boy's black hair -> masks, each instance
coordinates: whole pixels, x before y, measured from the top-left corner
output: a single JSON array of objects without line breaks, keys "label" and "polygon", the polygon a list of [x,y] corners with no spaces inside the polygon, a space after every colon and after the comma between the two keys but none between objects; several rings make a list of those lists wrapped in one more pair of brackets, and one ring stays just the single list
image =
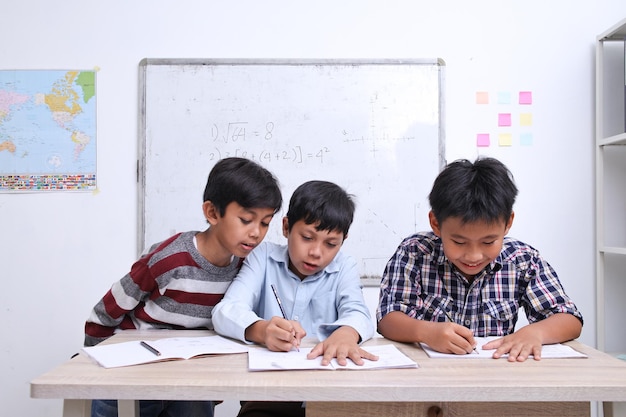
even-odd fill
[{"label": "boy's black hair", "polygon": [[331,182],[315,180],[303,183],[294,192],[290,200],[287,216],[289,231],[297,221],[302,220],[307,224],[320,223],[316,226],[316,230],[339,231],[346,237],[353,220],[355,204],[351,196],[343,189],[337,185]]},{"label": "boy's black hair", "polygon": [[211,201],[220,214],[224,215],[228,204],[235,202],[245,208],[273,208],[275,213],[282,207],[282,197],[278,182],[272,173],[254,161],[245,158],[231,157],[219,160],[209,174],[202,201]]},{"label": "boy's black hair", "polygon": [[440,224],[450,217],[458,217],[465,223],[477,221],[483,221],[490,223],[502,220],[506,223],[510,218],[518,190],[514,182],[512,174],[505,165],[495,158],[480,157],[473,163],[463,158],[449,164],[438,176],[434,182],[429,198],[431,208],[435,217]]}]

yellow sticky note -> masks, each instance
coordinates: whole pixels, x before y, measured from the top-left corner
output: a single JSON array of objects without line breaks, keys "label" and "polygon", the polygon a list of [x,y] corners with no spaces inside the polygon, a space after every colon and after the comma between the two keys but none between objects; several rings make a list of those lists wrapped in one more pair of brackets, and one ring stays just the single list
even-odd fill
[{"label": "yellow sticky note", "polygon": [[511,134],[505,133],[507,134],[499,134],[498,136],[498,140],[499,146],[512,146],[512,134]]},{"label": "yellow sticky note", "polygon": [[520,125],[523,126],[531,126],[532,124],[532,113],[521,113],[520,116]]}]

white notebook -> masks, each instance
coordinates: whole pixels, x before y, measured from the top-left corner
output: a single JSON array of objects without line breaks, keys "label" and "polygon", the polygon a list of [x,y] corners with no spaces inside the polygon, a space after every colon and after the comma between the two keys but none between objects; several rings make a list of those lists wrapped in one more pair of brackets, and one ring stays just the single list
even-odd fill
[{"label": "white notebook", "polygon": [[[499,336],[492,336],[488,337],[474,337],[477,342],[476,351],[463,355],[437,352],[424,343],[420,345],[430,358],[444,358],[467,359],[474,359],[483,358],[492,359],[492,356],[495,350],[485,350],[481,347],[493,340],[500,338]],[[588,356],[564,344],[550,344],[548,345],[543,345],[542,348],[541,358],[544,359],[569,358],[585,358]],[[509,355],[504,355],[501,357],[505,358]]]},{"label": "white notebook", "polygon": [[142,345],[142,341],[135,341],[97,345],[92,347],[84,347],[83,351],[105,368],[112,368],[170,360],[184,360],[199,356],[213,354],[222,354],[243,353],[248,351],[248,346],[217,335],[198,337],[179,337],[154,340],[144,342],[148,346]]},{"label": "white notebook", "polygon": [[250,348],[248,352],[248,370],[253,371],[290,370],[338,370],[342,369],[353,370],[360,370],[394,368],[417,368],[418,364],[405,355],[392,344],[384,345],[364,346],[363,349],[379,357],[378,361],[373,361],[364,359],[364,365],[358,365],[348,359],[347,365],[341,366],[334,358],[330,364],[325,366],[321,365],[322,356],[312,359],[307,359],[307,355],[313,348],[300,348],[300,351],[293,350],[288,352],[277,352],[271,351],[265,348]]}]

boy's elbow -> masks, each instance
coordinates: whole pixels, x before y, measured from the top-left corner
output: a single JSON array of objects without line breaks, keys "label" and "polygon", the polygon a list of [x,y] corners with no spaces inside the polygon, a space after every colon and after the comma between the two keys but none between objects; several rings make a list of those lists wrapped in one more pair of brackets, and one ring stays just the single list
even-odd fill
[{"label": "boy's elbow", "polygon": [[213,329],[214,330],[218,333],[222,333],[223,329],[222,328],[223,315],[222,314],[222,304],[221,302],[219,303],[213,307],[211,314],[211,318]]},{"label": "boy's elbow", "polygon": [[391,339],[395,338],[392,332],[394,327],[393,323],[390,323],[394,320],[392,316],[391,319],[389,314],[383,316],[379,321],[378,319],[376,328],[378,333],[387,338]]},{"label": "boy's elbow", "polygon": [[558,313],[553,316],[554,320],[551,325],[552,331],[557,331],[557,329],[561,329],[561,340],[557,342],[577,339],[582,334],[582,330],[583,324],[582,319],[577,316],[573,314],[567,313]]},{"label": "boy's elbow", "polygon": [[579,317],[574,317],[576,323],[575,326],[575,334],[574,339],[579,338],[582,333],[583,323],[582,319],[577,318]]}]

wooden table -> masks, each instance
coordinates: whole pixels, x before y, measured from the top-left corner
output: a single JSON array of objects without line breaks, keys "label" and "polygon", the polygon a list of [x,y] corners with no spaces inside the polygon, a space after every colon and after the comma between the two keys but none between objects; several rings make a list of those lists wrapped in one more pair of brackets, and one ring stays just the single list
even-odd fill
[{"label": "wooden table", "polygon": [[[417,345],[396,343],[400,350],[420,364],[418,369],[395,369],[360,371],[297,371],[251,372],[247,371],[247,354],[224,355],[111,369],[104,369],[82,354],[31,381],[31,398],[64,398],[64,417],[88,416],[88,400],[100,398],[118,398],[120,416],[134,416],[138,399],[185,400],[252,400],[307,401],[307,416],[334,417],[345,415],[381,417],[390,416],[518,416],[590,416],[590,402],[626,401],[626,363],[575,341],[568,345],[588,355],[588,359],[547,359],[513,364],[505,360],[465,359],[431,359]],[[116,335],[107,342],[118,342],[141,339],[150,340],[173,336],[211,335],[209,331],[127,331]],[[368,341],[365,345],[393,343],[385,339],[378,338]]]}]

